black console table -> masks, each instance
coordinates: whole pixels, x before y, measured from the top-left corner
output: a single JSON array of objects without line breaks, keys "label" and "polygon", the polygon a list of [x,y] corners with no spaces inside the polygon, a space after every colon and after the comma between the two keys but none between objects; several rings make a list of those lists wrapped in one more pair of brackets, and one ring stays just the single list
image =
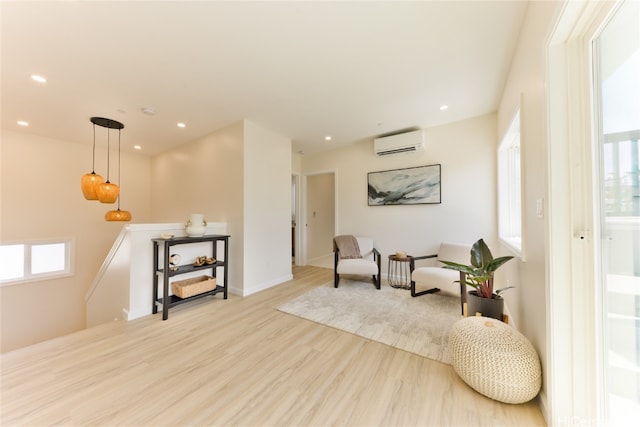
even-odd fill
[{"label": "black console table", "polygon": [[[228,274],[228,242],[230,235],[205,235],[194,237],[176,237],[168,239],[158,238],[152,239],[154,250],[153,275],[153,314],[158,313],[158,307],[162,307],[162,320],[167,320],[169,308],[188,301],[223,292],[225,300],[228,296],[227,284]],[[169,281],[171,277],[197,271],[210,269],[213,277],[216,277],[217,267],[223,267],[222,283],[216,282],[216,288],[187,298],[180,298],[175,295],[169,295]],[[178,245],[192,244],[202,242],[212,242],[212,257],[216,259],[216,263],[197,266],[193,264],[179,265],[170,270],[170,256],[171,248]],[[218,259],[218,242],[223,242],[224,259]],[[159,278],[162,277],[162,298],[158,297]],[[164,251],[162,266],[159,261],[160,250]]]}]

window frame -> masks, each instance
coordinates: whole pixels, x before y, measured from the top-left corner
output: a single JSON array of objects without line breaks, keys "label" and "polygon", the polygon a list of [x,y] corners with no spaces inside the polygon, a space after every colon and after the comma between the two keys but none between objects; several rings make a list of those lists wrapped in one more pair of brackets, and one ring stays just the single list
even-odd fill
[{"label": "window frame", "polygon": [[[525,232],[524,201],[523,197],[524,191],[524,177],[522,139],[523,132],[522,105],[521,101],[512,115],[508,125],[498,145],[497,154],[497,196],[498,218],[498,240],[523,261],[526,261],[525,252]],[[517,138],[517,156],[510,156],[505,152],[514,146],[513,140]],[[518,162],[517,167],[518,182],[512,183],[515,174],[512,160],[517,158]],[[510,168],[505,179],[504,174],[505,161],[509,162],[506,166]],[[518,229],[514,238],[514,221]],[[512,194],[517,190],[517,195]],[[517,123],[517,131],[515,128]]]},{"label": "window frame", "polygon": [[[0,246],[24,245],[24,273],[22,277],[6,279],[0,279],[0,287],[10,286],[24,283],[28,283],[45,280],[57,279],[74,275],[74,270],[75,240],[72,238],[58,238],[54,239],[43,239],[23,241],[2,242]],[[31,272],[32,248],[38,246],[50,245],[53,244],[64,244],[64,270],[49,271],[35,274]]]}]

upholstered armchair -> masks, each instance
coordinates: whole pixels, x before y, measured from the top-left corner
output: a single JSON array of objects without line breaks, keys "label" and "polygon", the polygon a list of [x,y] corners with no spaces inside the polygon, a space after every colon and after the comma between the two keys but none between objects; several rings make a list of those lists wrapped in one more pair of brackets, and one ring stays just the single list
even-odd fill
[{"label": "upholstered armchair", "polygon": [[[464,304],[466,301],[466,287],[464,284],[464,273],[453,270],[442,268],[444,264],[438,262],[441,260],[457,262],[463,264],[469,264],[471,245],[465,244],[443,242],[440,246],[437,254],[422,256],[412,256],[410,260],[411,284],[411,295],[414,297],[443,290],[443,291],[460,296],[461,300],[461,311],[463,311]],[[424,260],[431,259],[430,265],[424,266],[416,267],[416,261]],[[426,287],[426,290],[417,291],[418,285],[422,288]],[[459,280],[461,283],[454,283]]]},{"label": "upholstered armchair", "polygon": [[337,288],[342,274],[361,275],[371,276],[376,289],[380,289],[381,283],[380,273],[381,269],[381,260],[379,251],[375,248],[373,239],[368,237],[340,236],[336,236],[333,241],[334,251],[334,287]]}]

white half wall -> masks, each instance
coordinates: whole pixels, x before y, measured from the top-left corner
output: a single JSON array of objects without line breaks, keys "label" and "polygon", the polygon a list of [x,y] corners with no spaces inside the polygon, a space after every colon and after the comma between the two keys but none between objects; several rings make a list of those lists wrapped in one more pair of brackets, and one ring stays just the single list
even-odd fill
[{"label": "white half wall", "polygon": [[[171,224],[132,224],[125,226],[115,241],[95,279],[85,296],[87,311],[87,328],[115,320],[131,320],[151,314],[153,306],[153,279],[158,280],[159,289],[162,289],[162,276],[156,277],[153,271],[153,245],[150,239],[159,238],[162,234],[185,235],[184,224],[179,223]],[[174,252],[181,256],[183,264],[191,263],[197,256],[210,255],[210,242],[185,245],[176,245]],[[227,234],[227,226],[223,223],[208,223],[205,234]],[[183,279],[203,274],[198,272],[175,276],[170,281]],[[163,257],[160,251],[159,262],[163,262]],[[218,277],[222,276],[222,271],[218,271]],[[234,293],[230,287],[229,292]]]}]

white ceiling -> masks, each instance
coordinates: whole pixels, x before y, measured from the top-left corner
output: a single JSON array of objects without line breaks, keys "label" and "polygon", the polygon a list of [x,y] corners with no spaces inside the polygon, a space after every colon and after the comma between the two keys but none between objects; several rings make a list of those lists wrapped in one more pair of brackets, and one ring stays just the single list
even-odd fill
[{"label": "white ceiling", "polygon": [[[315,152],[406,129],[423,128],[493,112],[497,107],[526,10],[526,1],[338,2],[269,2],[160,1],[106,2],[72,1],[35,2],[1,2],[1,128],[90,144],[92,139],[90,116],[101,116],[121,121],[125,126],[122,135],[123,151],[139,143],[143,153],[153,155],[245,118],[293,140],[293,151]],[[47,84],[38,84],[29,78],[34,73],[47,77]],[[142,113],[144,106],[157,110],[153,117]],[[17,120],[29,121],[27,129],[16,125]],[[186,128],[177,128],[177,122],[186,122]],[[439,111],[442,104],[450,105],[447,111]],[[324,135],[332,135],[333,141],[325,142]]]}]

